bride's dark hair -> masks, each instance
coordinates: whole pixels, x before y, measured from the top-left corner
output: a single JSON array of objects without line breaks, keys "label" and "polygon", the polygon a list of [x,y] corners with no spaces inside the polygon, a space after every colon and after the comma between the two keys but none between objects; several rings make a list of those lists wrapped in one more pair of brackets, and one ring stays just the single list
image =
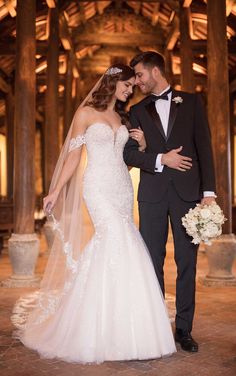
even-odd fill
[{"label": "bride's dark hair", "polygon": [[[101,83],[99,87],[92,95],[92,99],[85,104],[90,106],[101,112],[106,110],[116,90],[116,85],[118,81],[125,81],[135,76],[134,70],[128,66],[123,64],[115,64],[110,66],[102,79]],[[128,113],[124,110],[127,104],[128,103],[117,100],[115,107],[115,111],[120,115],[122,124],[124,124],[128,127],[130,126]],[[117,69],[118,73],[112,73],[116,71]],[[111,72],[111,74],[108,73]]]}]

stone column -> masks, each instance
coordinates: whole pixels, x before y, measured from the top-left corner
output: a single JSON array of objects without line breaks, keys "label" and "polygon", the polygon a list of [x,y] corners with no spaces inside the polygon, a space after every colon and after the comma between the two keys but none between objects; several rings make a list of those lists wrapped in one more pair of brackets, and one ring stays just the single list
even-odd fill
[{"label": "stone column", "polygon": [[15,92],[15,134],[14,157],[14,232],[9,240],[9,253],[13,270],[13,275],[7,280],[3,282],[4,286],[11,287],[34,286],[38,284],[38,278],[34,275],[34,271],[39,249],[39,241],[34,231],[35,189],[35,176],[34,155],[35,133],[35,57],[36,46],[35,31],[36,7],[36,2],[32,0],[18,0],[17,5],[17,11],[16,32],[17,36],[16,45],[16,69]]},{"label": "stone column", "polygon": [[7,197],[10,199],[14,198],[13,197],[13,179],[14,157],[14,97],[11,89],[7,94],[6,97],[6,123],[7,155]]},{"label": "stone column", "polygon": [[217,202],[221,207],[227,219],[226,223],[223,227],[223,235],[210,246],[206,247],[209,265],[209,272],[203,281],[207,285],[236,285],[236,279],[232,274],[232,264],[235,258],[236,246],[235,236],[232,233],[231,171],[230,154],[230,120],[229,97],[228,68],[228,57],[226,31],[226,4],[225,0],[208,0],[207,5],[208,27],[207,49],[208,53],[208,116],[211,129],[214,155],[217,189]]},{"label": "stone column", "polygon": [[193,57],[192,46],[189,29],[189,22],[190,8],[183,7],[183,0],[180,0],[179,4],[179,16],[180,38],[180,47],[181,69],[181,89],[188,92],[195,92],[194,76],[193,67],[192,68],[193,62]]},{"label": "stone column", "polygon": [[[49,29],[50,27],[48,44],[47,65],[47,89],[45,99],[45,127],[44,131],[45,139],[44,148],[45,152],[44,161],[45,165],[44,170],[45,174],[44,181],[44,191],[46,195],[48,193],[51,180],[59,153],[59,95],[58,91],[59,79],[59,12],[57,7],[49,9]],[[48,250],[50,250],[54,236],[51,223],[47,221],[44,226],[44,231],[48,246]]]},{"label": "stone column", "polygon": [[72,60],[70,54],[70,50],[67,54],[67,67],[65,83],[64,104],[64,139],[65,139],[69,129],[72,120],[73,112],[72,88],[73,77],[72,66]]}]

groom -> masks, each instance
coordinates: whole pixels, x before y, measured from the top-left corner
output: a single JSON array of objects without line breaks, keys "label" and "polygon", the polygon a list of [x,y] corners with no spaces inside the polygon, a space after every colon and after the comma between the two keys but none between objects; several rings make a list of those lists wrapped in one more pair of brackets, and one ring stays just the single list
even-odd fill
[{"label": "groom", "polygon": [[195,306],[195,284],[197,253],[197,246],[192,243],[181,222],[181,218],[198,203],[209,204],[215,200],[215,179],[209,127],[200,98],[196,95],[172,89],[168,83],[165,73],[165,63],[163,57],[156,52],[148,51],[135,56],[129,65],[134,68],[136,76],[136,84],[147,97],[137,104],[131,107],[130,114],[130,121],[133,128],[142,128],[146,139],[147,147],[144,154],[138,150],[138,143],[130,137],[125,147],[124,158],[127,165],[140,168],[141,172],[138,195],[140,222],[140,231],[148,247],[160,285],[164,295],[164,274],[163,270],[166,253],[166,245],[168,234],[168,222],[170,218],[174,241],[174,256],[177,267],[176,294],[176,324],[175,339],[185,351],[198,352],[198,345],[191,336],[192,325]]}]

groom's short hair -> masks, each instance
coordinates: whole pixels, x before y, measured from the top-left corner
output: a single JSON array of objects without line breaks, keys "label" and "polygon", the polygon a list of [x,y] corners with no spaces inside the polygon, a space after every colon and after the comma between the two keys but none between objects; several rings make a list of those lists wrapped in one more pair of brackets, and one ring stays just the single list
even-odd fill
[{"label": "groom's short hair", "polygon": [[139,63],[141,62],[145,67],[149,67],[152,68],[156,66],[156,68],[157,66],[164,77],[165,75],[165,62],[164,57],[160,54],[156,52],[152,51],[146,51],[135,56],[130,62],[130,66],[133,68]]}]

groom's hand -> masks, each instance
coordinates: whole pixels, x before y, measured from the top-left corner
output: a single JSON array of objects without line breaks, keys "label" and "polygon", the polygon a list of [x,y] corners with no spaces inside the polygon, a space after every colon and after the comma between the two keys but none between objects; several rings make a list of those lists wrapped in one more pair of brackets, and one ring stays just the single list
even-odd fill
[{"label": "groom's hand", "polygon": [[192,165],[191,160],[192,162],[192,158],[180,155],[179,153],[180,153],[183,147],[181,145],[179,148],[171,150],[171,151],[162,155],[161,162],[162,164],[174,169],[176,169],[180,171],[185,171],[191,169]]},{"label": "groom's hand", "polygon": [[206,205],[210,205],[214,202],[216,202],[215,198],[214,196],[210,196],[208,197],[203,197],[201,201],[201,205],[203,206]]}]

